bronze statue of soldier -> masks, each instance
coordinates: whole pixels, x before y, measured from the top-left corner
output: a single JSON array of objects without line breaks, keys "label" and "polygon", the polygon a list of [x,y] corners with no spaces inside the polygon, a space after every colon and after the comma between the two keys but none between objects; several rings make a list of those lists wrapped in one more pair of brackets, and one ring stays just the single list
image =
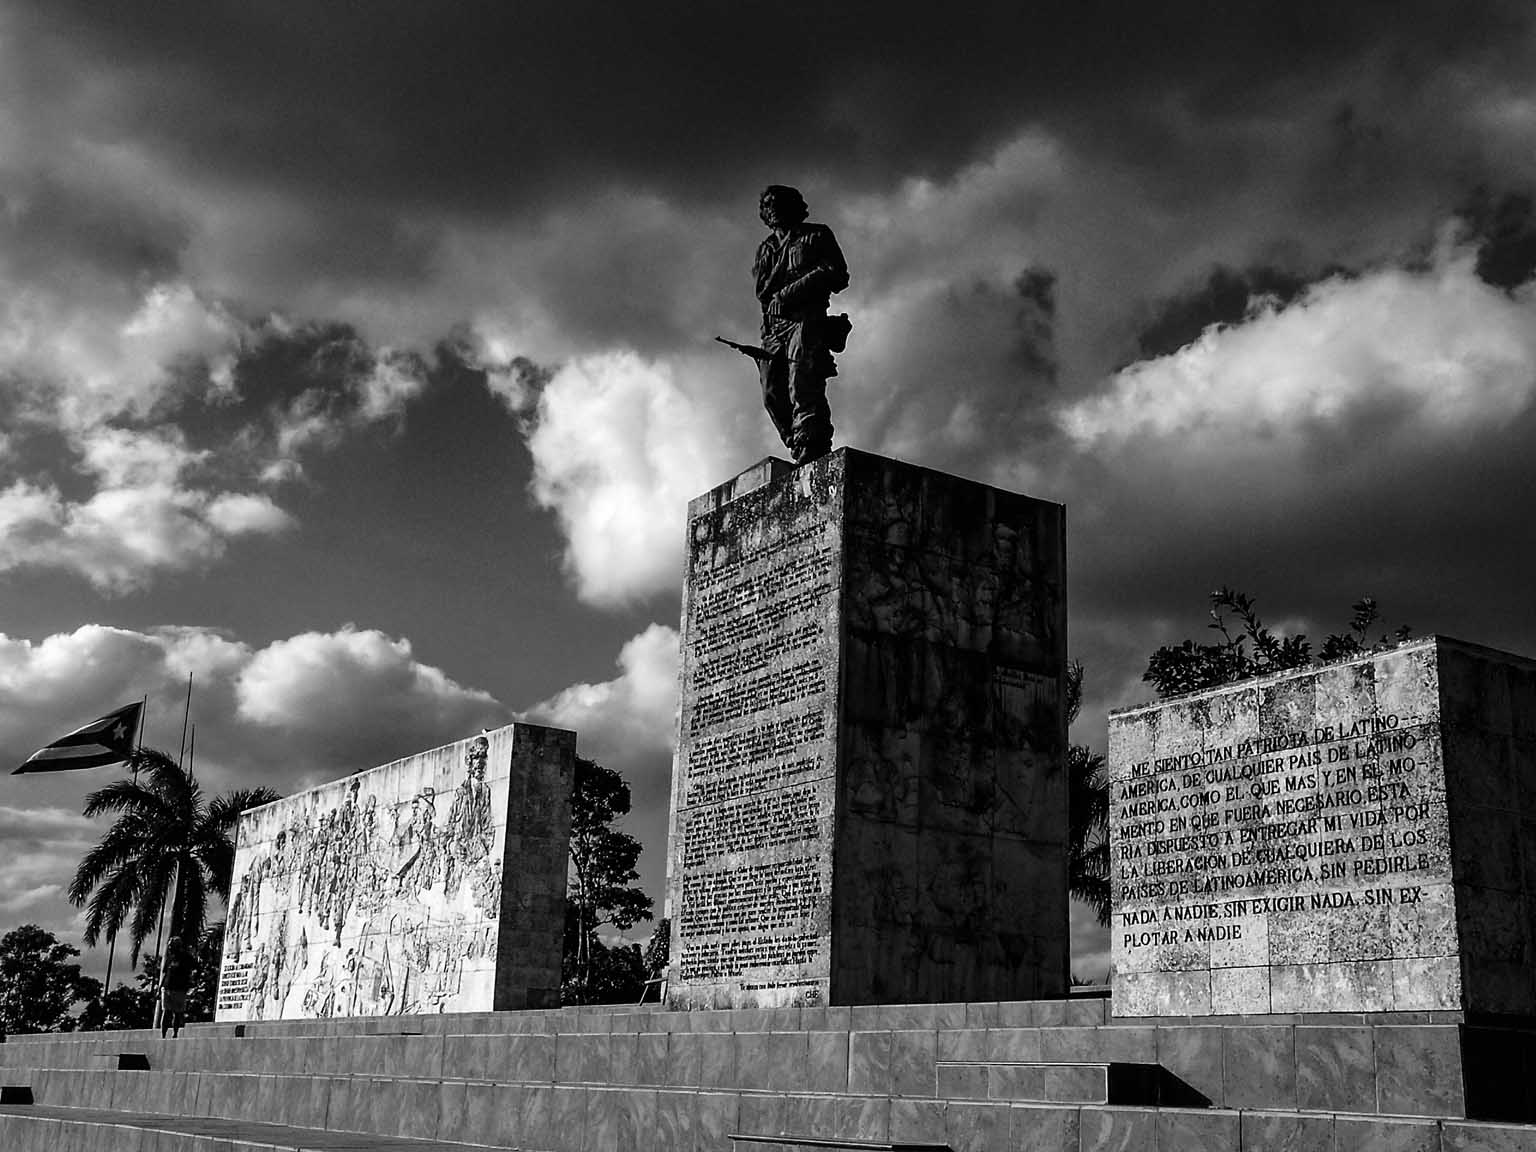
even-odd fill
[{"label": "bronze statue of soldier", "polygon": [[831,450],[833,427],[826,395],[826,379],[837,374],[833,353],[843,351],[851,325],[846,315],[828,316],[829,297],[849,284],[848,266],[829,226],[807,222],[808,208],[798,189],[772,184],[761,193],[759,216],[772,233],[758,246],[753,267],[756,294],[762,309],[761,348],[722,341],[753,357],[758,364],[765,407],[796,464],[808,463]]}]

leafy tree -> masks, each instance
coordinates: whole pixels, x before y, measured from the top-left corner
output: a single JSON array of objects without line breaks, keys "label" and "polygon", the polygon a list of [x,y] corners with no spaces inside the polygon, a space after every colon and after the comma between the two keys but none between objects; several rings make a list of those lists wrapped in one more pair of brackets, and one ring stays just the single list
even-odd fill
[{"label": "leafy tree", "polygon": [[[1312,665],[1315,661],[1310,642],[1303,633],[1287,637],[1276,636],[1259,618],[1254,597],[1224,586],[1210,594],[1209,629],[1219,632],[1222,638],[1219,643],[1197,644],[1188,639],[1177,645],[1164,645],[1152,653],[1142,679],[1154,685],[1161,698],[1198,691],[1254,677]],[[1348,631],[1328,636],[1317,658],[1322,661],[1339,659],[1402,642],[1412,634],[1405,624],[1390,634],[1383,632],[1375,642],[1369,640],[1370,629],[1378,622],[1379,610],[1376,601],[1368,596],[1354,603]]]},{"label": "leafy tree", "polygon": [[[1101,924],[1108,925],[1110,916],[1110,864],[1108,834],[1109,801],[1106,758],[1084,745],[1069,745],[1067,757],[1069,804],[1068,876],[1070,893],[1093,908]],[[1066,712],[1069,727],[1077,719],[1082,703],[1084,668],[1079,661],[1071,661],[1068,667],[1066,682]]]},{"label": "leafy tree", "polygon": [[[119,1029],[148,1027],[152,1024],[159,993],[160,958],[157,954],[144,957],[133,988],[122,984],[102,998],[87,1014],[83,1014],[81,1028]],[[219,973],[221,968],[224,922],[219,921],[204,930],[193,948],[189,949],[191,960],[187,998],[186,1018],[190,1022],[207,1022],[213,1019]]]},{"label": "leafy tree", "polygon": [[619,941],[610,946],[594,936],[589,942],[582,970],[567,969],[562,984],[562,1002],[568,1004],[636,1003],[640,1000],[645,987],[646,973],[641,949],[638,943]]},{"label": "leafy tree", "polygon": [[36,925],[23,925],[0,937],[0,1031],[7,1033],[25,1033],[71,1031],[77,1024],[71,1010],[75,1004],[87,1005],[101,996],[101,983],[82,974],[79,965],[68,961],[81,953],[75,947],[60,942],[53,934]]},{"label": "leafy tree", "polygon": [[209,801],[191,773],[162,751],[141,747],[129,762],[137,775],[109,784],[87,796],[84,814],[89,817],[111,812],[119,815],[100,842],[82,859],[68,893],[72,904],[88,907],[84,941],[92,946],[104,935],[115,936],[130,916],[130,963],[136,963],[143,941],[153,932],[179,870],[175,907],[170,909],[169,937],[201,935],[210,891],[227,901],[234,854],[231,832],[241,811],[281,798],[269,788],[237,790]]},{"label": "leafy tree", "polygon": [[656,925],[641,955],[642,970],[639,974],[641,982],[637,990],[637,1000],[642,1003],[651,993],[653,989],[660,993],[659,981],[664,977],[670,956],[670,919],[663,917]]},{"label": "leafy tree", "polygon": [[646,980],[658,980],[663,976],[670,959],[670,918],[663,917],[657,924],[643,954]]},{"label": "leafy tree", "polygon": [[1325,641],[1320,654],[1324,661],[1348,658],[1374,649],[1390,647],[1409,638],[1412,629],[1405,625],[1400,626],[1389,635],[1383,632],[1374,643],[1369,640],[1369,631],[1379,620],[1379,608],[1374,598],[1367,596],[1353,604],[1349,630],[1342,634],[1331,634]]},{"label": "leafy tree", "polygon": [[143,971],[136,978],[136,987],[121,983],[95,1000],[79,1017],[79,1030],[114,1030],[148,1028],[152,1025],[157,998],[158,965],[155,957],[147,957]]},{"label": "leafy tree", "polygon": [[[603,946],[598,938],[598,928],[606,924],[621,932],[652,918],[653,899],[634,885],[639,877],[635,867],[642,846],[631,836],[613,828],[614,821],[631,811],[631,792],[620,774],[583,757],[577,757],[572,803],[569,883],[562,983],[564,1000],[569,1003],[592,1003],[611,995],[618,979],[612,965],[628,966],[629,961],[611,956],[615,950]],[[634,959],[636,972],[644,973],[637,948]]]}]

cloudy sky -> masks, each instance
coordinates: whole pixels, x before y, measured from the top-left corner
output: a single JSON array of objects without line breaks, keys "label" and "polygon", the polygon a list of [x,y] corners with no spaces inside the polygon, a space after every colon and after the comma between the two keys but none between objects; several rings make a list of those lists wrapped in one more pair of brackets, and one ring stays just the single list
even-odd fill
[{"label": "cloudy sky", "polygon": [[[0,0],[0,760],[9,765],[73,726],[148,693],[148,743],[176,748],[185,676],[195,674],[198,773],[208,786],[294,789],[525,715],[579,729],[581,749],[632,779],[647,887],[660,896],[684,502],[775,449],[749,363],[710,340],[756,332],[748,271],[764,183],[796,183],[848,254],[853,335],[831,395],[840,441],[1067,504],[1072,652],[1088,666],[1088,701],[1074,738],[1102,747],[1105,709],[1147,697],[1139,677],[1154,646],[1201,633],[1205,592],[1225,582],[1255,593],[1270,622],[1323,635],[1367,592],[1399,623],[1536,655],[1527,576],[1536,560],[1536,218],[1536,12],[1524,1],[1003,3],[973,9],[852,0],[831,5],[502,3]],[[77,814],[106,771],[0,783],[0,929],[31,921],[79,938],[61,889],[97,827]],[[1103,970],[1091,932],[1080,939],[1079,968]]]}]

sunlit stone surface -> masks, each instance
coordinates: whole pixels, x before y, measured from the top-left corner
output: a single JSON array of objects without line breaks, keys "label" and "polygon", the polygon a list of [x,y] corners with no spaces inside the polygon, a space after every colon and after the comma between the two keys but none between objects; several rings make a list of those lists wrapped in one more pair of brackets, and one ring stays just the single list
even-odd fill
[{"label": "sunlit stone surface", "polygon": [[239,824],[216,1020],[226,1021],[481,1011],[558,1005],[575,735],[570,732],[516,723],[342,779],[245,813]]},{"label": "sunlit stone surface", "polygon": [[669,851],[669,903],[673,932],[668,1001],[679,1007],[745,1007],[1008,999],[1060,993],[1067,979],[1066,811],[1062,685],[1066,653],[1062,507],[846,448],[793,471],[772,459],[691,504],[683,617],[682,693]]},{"label": "sunlit stone surface", "polygon": [[1531,843],[1536,811],[1536,662],[1444,638],[1431,637],[1340,663],[1237,684],[1111,715],[1109,727],[1113,914],[1111,952],[1116,1016],[1443,1010],[1526,1014],[1536,1009],[1530,924],[1536,923]]}]

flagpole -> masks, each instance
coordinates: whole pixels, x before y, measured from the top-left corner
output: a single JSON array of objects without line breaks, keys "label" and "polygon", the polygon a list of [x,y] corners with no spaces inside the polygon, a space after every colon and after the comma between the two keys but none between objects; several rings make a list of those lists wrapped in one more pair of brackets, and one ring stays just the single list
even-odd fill
[{"label": "flagpole", "polygon": [[133,781],[136,784],[139,768],[139,758],[138,754],[143,748],[143,735],[146,724],[148,696],[147,692],[142,698],[138,729],[136,736],[134,754],[130,761]]},{"label": "flagpole", "polygon": [[178,759],[179,768],[185,755],[192,689],[193,674],[189,671],[186,701],[184,713],[184,721],[181,739],[180,752]]},{"label": "flagpole", "polygon": [[[143,745],[143,735],[146,721],[148,693],[141,698],[141,706],[134,744],[134,753],[130,760],[133,782],[136,783],[139,767],[139,754]],[[103,998],[111,993],[111,979],[115,961],[115,949],[117,930],[115,927],[109,934],[109,956],[104,985]]]},{"label": "flagpole", "polygon": [[[133,783],[137,783],[139,752],[141,751],[147,711],[148,693],[141,698],[141,707],[134,745],[134,753],[130,760]],[[109,956],[104,985],[103,999],[111,993],[111,978],[115,960],[115,948],[117,929],[113,928],[109,935]]]},{"label": "flagpole", "polygon": [[[166,974],[166,958],[164,950],[160,945],[163,935],[165,915],[165,906],[162,902],[159,930],[157,934],[157,949],[159,953],[159,972],[157,1005],[155,1015],[155,1027],[163,1026],[163,996]],[[189,672],[182,734],[177,767],[183,767],[187,751],[190,705],[192,695],[193,673]],[[171,885],[171,913],[173,941],[178,940],[175,905],[179,899],[181,857],[179,853],[173,862],[173,873]],[[195,742],[195,728],[192,736]]]},{"label": "flagpole", "polygon": [[[156,952],[159,956],[163,968],[163,951],[162,947],[166,908],[165,902],[162,897],[162,906],[159,914],[156,941]],[[172,891],[178,879],[176,874],[179,869],[179,857],[173,864]]]},{"label": "flagpole", "polygon": [[[158,1028],[162,1026],[163,1018],[163,992],[165,983],[166,955],[162,946],[166,907],[162,902],[157,933],[158,972],[156,1003],[153,1020],[153,1027]],[[171,901],[173,905],[179,897],[179,885],[180,859],[179,854],[173,862],[173,874],[171,882]],[[172,929],[174,934],[176,928],[173,907],[172,914]]]},{"label": "flagpole", "polygon": [[[186,748],[187,732],[189,721],[193,674],[189,671],[187,693],[184,714],[183,728],[178,760],[178,767],[182,767]],[[162,949],[166,907],[163,899],[157,928],[156,947],[161,967],[161,982],[163,986],[164,953]],[[172,882],[172,892],[174,901],[176,887],[179,881],[179,856],[174,863]],[[175,927],[173,919],[173,932]]]}]

